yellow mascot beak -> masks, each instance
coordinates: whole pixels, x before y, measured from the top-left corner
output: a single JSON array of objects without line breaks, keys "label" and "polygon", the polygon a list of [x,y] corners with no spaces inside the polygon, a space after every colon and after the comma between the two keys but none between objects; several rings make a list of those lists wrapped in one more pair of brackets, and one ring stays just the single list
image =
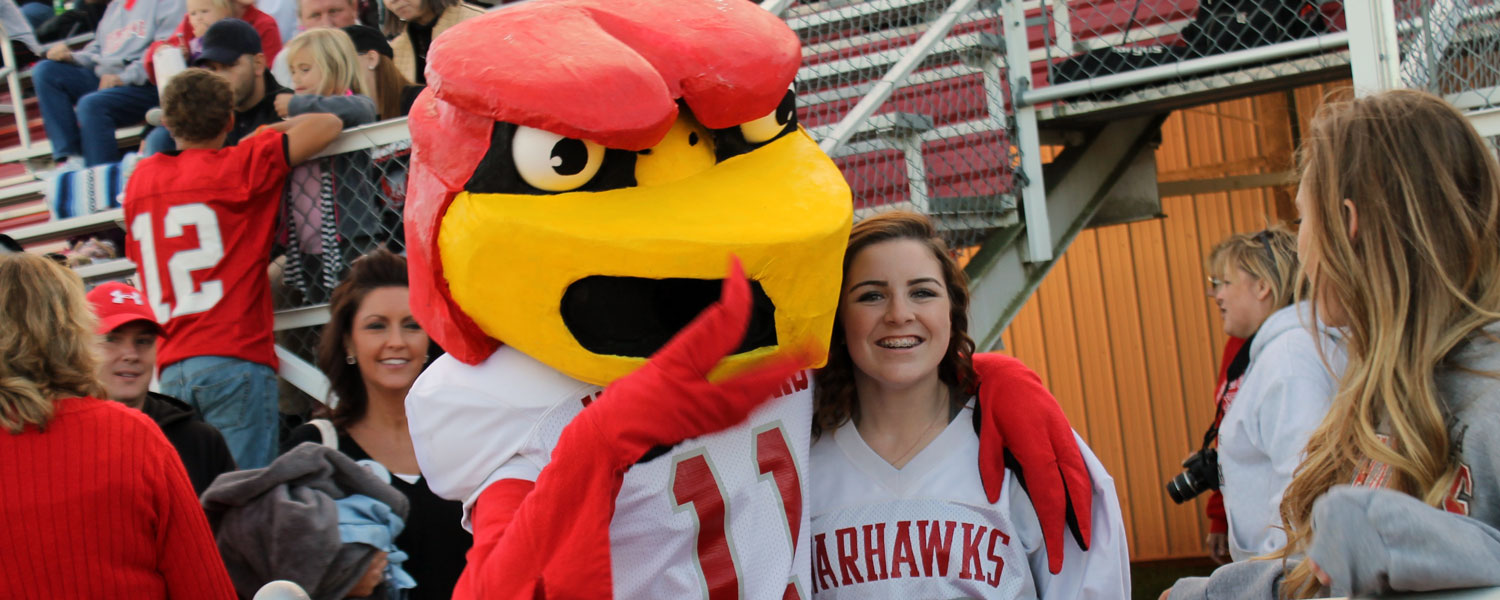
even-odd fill
[{"label": "yellow mascot beak", "polygon": [[813,367],[823,364],[840,293],[842,258],[852,220],[850,190],[835,165],[800,128],[751,151],[716,163],[709,133],[685,114],[657,146],[640,153],[635,168],[637,186],[614,190],[547,195],[458,193],[441,222],[438,245],[451,297],[487,334],[576,379],[603,386],[632,371],[717,297],[730,254],[740,257],[756,298],[750,329],[739,350],[720,364],[715,375],[733,371],[783,348],[812,351]]}]

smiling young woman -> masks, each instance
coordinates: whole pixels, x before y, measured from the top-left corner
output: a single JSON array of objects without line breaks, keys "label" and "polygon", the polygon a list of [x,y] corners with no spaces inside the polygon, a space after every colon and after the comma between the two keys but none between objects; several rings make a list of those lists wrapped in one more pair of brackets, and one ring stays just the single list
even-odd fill
[{"label": "smiling young woman", "polygon": [[330,379],[332,410],[326,411],[337,437],[329,440],[313,422],[296,428],[289,435],[283,452],[305,441],[334,446],[406,495],[411,502],[410,516],[395,545],[410,556],[402,567],[417,581],[418,587],[406,591],[410,598],[448,598],[464,566],[465,556],[473,537],[460,527],[461,503],[441,499],[432,492],[421,475],[407,426],[405,396],[428,362],[431,341],[411,313],[405,259],[382,249],[354,261],[345,280],[334,289],[330,304],[331,319],[323,329],[317,364]]},{"label": "smiling young woman", "polygon": [[[1038,513],[1016,472],[1007,469],[997,503],[987,498],[979,470],[981,447],[976,389],[982,380],[974,365],[974,344],[967,334],[968,281],[925,216],[895,211],[864,219],[851,231],[828,365],[816,374],[814,432],[810,489],[814,597],[968,597],[990,599],[1033,598],[1129,598],[1126,550],[1123,523],[1111,478],[1080,438],[1073,436],[1092,481],[1092,533],[1067,539],[1060,568],[1049,565]],[[1013,399],[1036,388],[1052,402],[1031,371],[1012,358],[986,356],[1006,363],[1006,374],[981,368],[986,399]],[[1015,410],[1005,418],[1036,425],[1037,415]],[[953,546],[953,552],[940,552],[934,566],[932,548]]]}]

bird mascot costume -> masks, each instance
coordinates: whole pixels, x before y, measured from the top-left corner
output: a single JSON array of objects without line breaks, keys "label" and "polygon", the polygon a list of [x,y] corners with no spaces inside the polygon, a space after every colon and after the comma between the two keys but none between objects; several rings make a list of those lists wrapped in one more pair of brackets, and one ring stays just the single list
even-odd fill
[{"label": "bird mascot costume", "polygon": [[[409,115],[414,150],[405,219],[413,312],[447,353],[424,372],[407,397],[409,426],[422,472],[436,494],[465,502],[464,521],[476,536],[456,598],[809,598],[806,490],[812,410],[809,369],[823,364],[840,292],[841,260],[852,218],[850,191],[835,165],[797,124],[793,80],[800,63],[800,41],[784,23],[749,0],[533,0],[465,21],[432,42],[425,88]],[[1087,541],[1089,478],[1061,411],[1038,382],[1032,392],[983,391],[981,472],[994,502],[1007,463],[1024,470],[1056,571],[1065,530]],[[980,377],[1010,364],[976,356]],[[1034,414],[1019,428],[998,415],[1019,410]]]}]

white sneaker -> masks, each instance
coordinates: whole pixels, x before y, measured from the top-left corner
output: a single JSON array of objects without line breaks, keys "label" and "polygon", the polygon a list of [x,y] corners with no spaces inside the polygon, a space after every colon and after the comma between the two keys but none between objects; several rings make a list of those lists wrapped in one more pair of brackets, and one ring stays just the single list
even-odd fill
[{"label": "white sneaker", "polygon": [[65,160],[58,164],[55,170],[60,171],[75,171],[84,169],[86,166],[84,159],[79,155],[70,155]]}]

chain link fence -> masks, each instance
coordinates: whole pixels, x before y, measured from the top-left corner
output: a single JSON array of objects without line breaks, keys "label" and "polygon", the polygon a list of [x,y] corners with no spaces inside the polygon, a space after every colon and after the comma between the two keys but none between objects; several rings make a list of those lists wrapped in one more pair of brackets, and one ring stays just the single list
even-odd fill
[{"label": "chain link fence", "polygon": [[925,0],[803,1],[794,3],[781,14],[803,40],[803,65],[797,80],[799,120],[832,156],[852,188],[856,219],[897,208],[925,213],[932,217],[951,246],[957,249],[977,246],[992,229],[1015,223],[1015,191],[1018,185],[1019,153],[1009,112],[999,1]]},{"label": "chain link fence", "polygon": [[1467,111],[1500,106],[1500,0],[1396,0],[1398,45],[1401,53],[1400,72],[1403,86],[1426,90],[1445,97],[1461,110]]},{"label": "chain link fence", "polygon": [[[1043,0],[1027,3],[1034,68],[1033,88],[1077,82],[1237,52],[1278,48],[1278,56],[1247,56],[1243,62],[1134,84],[1072,97],[1068,101],[1075,104],[1098,103],[1120,100],[1148,101],[1347,66],[1347,51],[1320,51],[1318,41],[1346,30],[1342,0]],[[1304,47],[1286,46],[1289,41],[1302,43]]]},{"label": "chain link fence", "polygon": [[[356,258],[383,247],[399,253],[405,245],[401,217],[406,195],[406,180],[411,150],[409,135],[396,140],[319,158],[296,167],[289,176],[282,201],[278,246],[283,250],[273,265],[273,302],[279,312],[328,304],[332,291]],[[277,331],[277,345],[311,364],[315,364],[322,327],[321,323]],[[291,414],[304,414],[313,399],[291,385],[282,385],[282,411]]]}]

